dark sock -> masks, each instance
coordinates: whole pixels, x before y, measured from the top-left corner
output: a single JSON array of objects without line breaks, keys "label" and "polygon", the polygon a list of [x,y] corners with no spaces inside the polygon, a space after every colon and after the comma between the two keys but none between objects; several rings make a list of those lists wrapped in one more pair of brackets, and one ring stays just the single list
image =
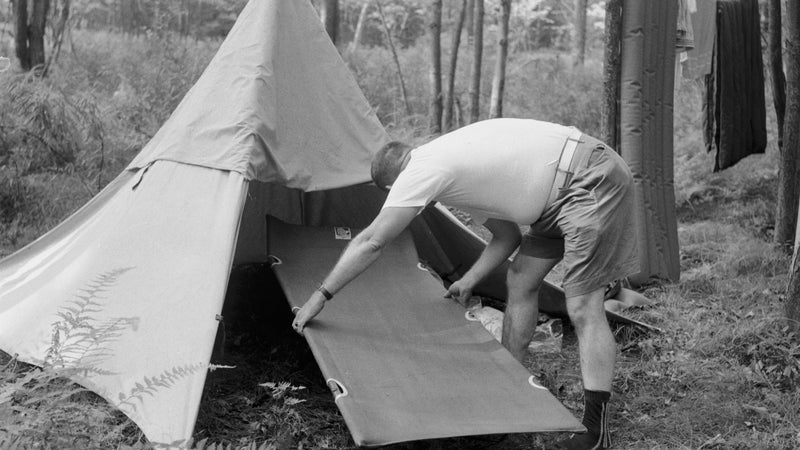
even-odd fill
[{"label": "dark sock", "polygon": [[558,442],[558,448],[569,450],[585,450],[606,449],[611,447],[610,433],[608,429],[608,403],[610,399],[610,392],[585,390],[584,393],[584,415],[582,423],[587,429],[587,433],[580,433],[573,435],[571,438]]}]

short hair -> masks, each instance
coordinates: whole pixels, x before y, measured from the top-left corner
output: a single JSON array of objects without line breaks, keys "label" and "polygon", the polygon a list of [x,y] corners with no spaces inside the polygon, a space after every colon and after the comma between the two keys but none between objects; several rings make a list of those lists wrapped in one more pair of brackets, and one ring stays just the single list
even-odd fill
[{"label": "short hair", "polygon": [[402,164],[406,156],[412,147],[402,142],[396,141],[391,141],[383,146],[374,156],[371,165],[371,176],[375,184],[380,188],[385,190],[395,182],[402,169]]}]

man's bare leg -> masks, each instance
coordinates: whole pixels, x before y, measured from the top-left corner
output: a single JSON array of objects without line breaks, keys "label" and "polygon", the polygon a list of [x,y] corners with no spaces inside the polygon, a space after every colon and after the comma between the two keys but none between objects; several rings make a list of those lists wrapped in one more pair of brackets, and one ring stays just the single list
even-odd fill
[{"label": "man's bare leg", "polygon": [[613,379],[613,373],[616,355],[616,344],[605,314],[605,310],[603,306],[604,294],[604,288],[600,288],[592,292],[567,299],[567,308],[570,320],[574,327],[578,340],[582,377],[585,389],[600,391],[610,391]]},{"label": "man's bare leg", "polygon": [[543,259],[517,254],[509,269],[507,276],[508,294],[508,299],[504,317],[502,343],[518,361],[523,361],[538,320],[538,297],[539,289],[547,273],[558,263],[559,259]]},{"label": "man's bare leg", "polygon": [[611,447],[610,433],[608,427],[608,404],[610,399],[616,353],[616,344],[605,315],[604,302],[604,287],[586,294],[567,298],[567,309],[578,339],[581,369],[584,388],[584,415],[582,423],[588,429],[587,433],[578,434],[559,443],[558,448],[571,450],[604,449]]}]

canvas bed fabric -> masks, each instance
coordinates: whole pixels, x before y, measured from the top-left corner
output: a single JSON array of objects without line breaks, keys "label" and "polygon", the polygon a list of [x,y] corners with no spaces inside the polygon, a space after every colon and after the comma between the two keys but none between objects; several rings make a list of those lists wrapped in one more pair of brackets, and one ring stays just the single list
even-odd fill
[{"label": "canvas bed fabric", "polygon": [[[462,305],[443,297],[445,290],[428,272],[417,267],[417,257],[410,235],[404,234],[384,249],[380,258],[355,280],[346,286],[303,331],[356,443],[360,446],[379,446],[401,441],[457,436],[523,432],[578,431],[583,427],[546,389],[530,384],[530,373],[477,322],[468,320]],[[269,252],[280,262],[272,267],[292,307],[302,306],[337,260],[348,240],[360,230],[294,226],[271,218],[269,222]]]},{"label": "canvas bed fabric", "polygon": [[706,100],[704,104],[704,136],[707,150],[715,153],[714,172],[730,167],[749,155],[765,153],[767,143],[766,115],[759,7],[757,0],[717,0],[716,33],[710,74],[706,76]]}]

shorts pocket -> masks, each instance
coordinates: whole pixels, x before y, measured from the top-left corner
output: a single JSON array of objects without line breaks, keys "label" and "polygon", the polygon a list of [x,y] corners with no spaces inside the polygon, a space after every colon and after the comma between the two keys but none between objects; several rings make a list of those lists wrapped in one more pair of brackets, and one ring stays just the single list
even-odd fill
[{"label": "shorts pocket", "polygon": [[590,167],[597,163],[601,160],[607,148],[604,144],[597,144],[593,149],[587,161],[585,168]]}]

